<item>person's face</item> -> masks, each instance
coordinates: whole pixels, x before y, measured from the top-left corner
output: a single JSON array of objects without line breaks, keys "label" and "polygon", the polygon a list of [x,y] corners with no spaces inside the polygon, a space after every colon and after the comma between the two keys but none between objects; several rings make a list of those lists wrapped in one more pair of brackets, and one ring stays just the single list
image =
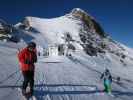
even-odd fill
[{"label": "person's face", "polygon": [[33,47],[29,47],[28,49],[31,53],[34,49]]}]

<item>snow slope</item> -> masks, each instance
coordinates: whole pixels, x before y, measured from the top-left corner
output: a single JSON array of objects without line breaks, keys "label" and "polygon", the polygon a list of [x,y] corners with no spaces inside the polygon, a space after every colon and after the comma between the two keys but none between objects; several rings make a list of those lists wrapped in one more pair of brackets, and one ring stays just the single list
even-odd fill
[{"label": "snow slope", "polygon": [[[37,99],[38,100],[93,100],[91,99],[100,100],[132,100],[133,94],[133,84],[132,86],[133,81],[132,74],[133,70],[131,66],[123,67],[122,66],[119,62],[115,60],[118,57],[115,57],[110,54],[103,56],[104,55],[100,55],[97,57],[91,57],[87,55],[83,52],[77,52],[71,57],[64,57],[60,56],[60,62],[56,63],[45,62],[45,58],[40,58],[37,64],[36,63],[35,84],[35,95]],[[17,48],[20,45],[11,44],[9,45],[1,43],[0,46],[0,56],[2,57],[0,61],[1,66],[0,69],[0,100],[20,100],[20,95],[17,90],[17,87],[21,86],[22,82],[22,78],[23,79],[19,70],[18,64],[16,56]],[[118,84],[114,81],[112,86],[115,97],[112,97],[101,93],[103,88],[102,83],[99,78],[101,73],[107,65],[110,69],[113,76],[114,77],[119,76],[122,78],[121,82],[123,83],[119,84]],[[10,45],[15,45],[11,48]],[[51,61],[51,58],[49,58],[49,61]]]},{"label": "snow slope", "polygon": [[[92,27],[87,26],[86,21],[83,20],[83,18],[76,18],[78,17],[72,14],[79,12],[82,14],[80,15],[85,14],[85,16],[88,16],[88,20],[94,20],[94,18],[90,19],[89,18],[90,16],[90,18],[92,17],[82,10],[78,8],[73,10],[72,11],[72,12],[63,16],[55,18],[48,19],[33,17],[25,17],[26,24],[23,22],[21,22],[15,25],[16,31],[17,29],[18,34],[20,34],[19,38],[23,38],[21,39],[25,42],[34,41],[39,45],[41,45],[45,47],[48,47],[48,45],[55,45],[64,44],[66,43],[65,38],[64,40],[66,34],[69,34],[72,38],[72,44],[75,46],[76,50],[83,50],[83,48],[86,52],[90,50],[88,46],[88,45],[95,49],[94,51],[98,52],[99,51],[104,52],[108,51],[118,55],[119,56],[125,55],[130,56],[130,54],[126,52],[127,51],[129,52],[125,46],[115,41],[108,36],[108,38],[104,32],[105,36],[106,37],[102,37],[99,33],[95,32],[91,32],[91,30],[95,30],[95,28],[90,25]],[[27,28],[24,29],[20,29],[21,25],[23,25]],[[90,21],[87,23],[92,24],[94,23]],[[102,47],[102,45],[104,46],[106,47]],[[126,49],[126,51],[124,50]],[[132,51],[131,49],[130,51]]]},{"label": "snow slope", "polygon": [[[65,16],[62,16],[62,17],[50,19],[45,19],[34,17],[26,17],[26,20],[28,20],[31,27],[36,30],[36,32],[28,31],[18,30],[22,32],[20,32],[18,33],[26,34],[30,35],[32,38],[30,39],[36,41],[40,46],[40,44],[47,47],[47,45],[56,44],[61,44],[65,43],[64,39],[63,39],[66,32],[70,33],[73,38],[73,40],[80,41],[79,32],[81,25],[80,26],[81,22],[81,21],[76,20],[69,18]],[[78,49],[79,49],[83,48],[78,44],[76,44]],[[17,23],[16,27],[20,26]],[[26,42],[31,40],[27,39]],[[70,27],[71,25],[71,29]],[[33,33],[35,34],[32,34]]]},{"label": "snow slope", "polygon": [[[64,39],[64,35],[67,31],[71,35],[74,41],[73,43],[76,48],[76,52],[72,52],[72,56],[55,56],[44,58],[46,57],[39,57],[37,64],[36,62],[35,79],[35,95],[38,100],[132,100],[133,96],[133,79],[132,75],[133,71],[133,54],[132,50],[125,46],[119,43],[113,41],[108,38],[103,39],[95,33],[91,33],[91,32],[84,29],[82,20],[72,16],[73,15],[69,14],[58,18],[49,19],[45,19],[33,17],[25,17],[29,22],[29,26],[24,29],[21,29],[20,26],[22,23],[15,25],[17,35],[22,39],[21,42],[16,44],[11,42],[4,43],[0,41],[0,96],[0,100],[21,100],[22,98],[16,88],[21,87],[23,78],[20,71],[18,62],[17,57],[18,48],[21,48],[25,46],[25,42],[31,41],[35,41],[39,45],[46,47],[51,44],[60,44],[65,43]],[[94,46],[98,47],[101,42],[103,42],[108,46],[105,50],[105,53],[98,53],[97,56],[90,56],[84,52],[81,39],[79,35],[81,29],[84,30],[85,36],[89,34],[92,38],[88,38]],[[113,78],[112,89],[112,93],[115,97],[102,93],[103,88],[102,81],[100,80],[100,76],[102,72],[103,72],[105,68],[109,68],[112,74]],[[119,85],[116,81],[117,76],[121,78]],[[122,58],[121,55],[122,54],[126,55],[126,58]],[[80,11],[80,9],[77,10]]]}]

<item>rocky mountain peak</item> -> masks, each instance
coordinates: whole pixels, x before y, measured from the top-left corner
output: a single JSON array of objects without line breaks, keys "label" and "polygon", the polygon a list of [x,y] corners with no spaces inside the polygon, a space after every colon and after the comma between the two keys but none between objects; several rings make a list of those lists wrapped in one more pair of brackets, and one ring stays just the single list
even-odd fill
[{"label": "rocky mountain peak", "polygon": [[79,8],[74,8],[71,12],[70,14],[74,17],[83,21],[83,23],[88,29],[91,33],[97,33],[98,34],[102,37],[106,37],[106,35],[103,29],[100,24],[96,21],[97,20],[93,18],[95,17],[93,17],[87,13],[83,10]]}]

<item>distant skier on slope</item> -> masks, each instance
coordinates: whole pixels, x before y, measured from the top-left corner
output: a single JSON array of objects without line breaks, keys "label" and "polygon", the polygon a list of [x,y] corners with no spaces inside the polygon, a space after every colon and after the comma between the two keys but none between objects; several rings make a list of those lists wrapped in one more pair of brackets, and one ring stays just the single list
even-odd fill
[{"label": "distant skier on slope", "polygon": [[104,83],[103,81],[104,85],[104,91],[107,93],[111,93],[111,89],[112,77],[110,72],[109,69],[105,69],[105,72],[103,72],[100,78],[103,79]]},{"label": "distant skier on slope", "polygon": [[[29,94],[31,96],[33,95],[34,89],[33,90],[34,84],[34,77],[35,67],[34,63],[38,62],[37,61],[36,45],[34,42],[33,42],[29,42],[31,43],[28,43],[27,47],[23,49],[20,51],[19,50],[18,57],[22,73],[24,79],[22,89],[22,94],[25,95]],[[28,88],[28,83],[30,87],[30,91],[28,94],[26,91],[27,86]]]}]

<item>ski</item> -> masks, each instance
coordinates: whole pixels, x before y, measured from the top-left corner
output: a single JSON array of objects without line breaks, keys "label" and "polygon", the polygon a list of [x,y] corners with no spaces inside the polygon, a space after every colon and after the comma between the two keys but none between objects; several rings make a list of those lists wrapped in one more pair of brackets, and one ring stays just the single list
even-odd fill
[{"label": "ski", "polygon": [[111,93],[101,92],[102,93],[98,93],[94,94],[98,96],[100,95],[101,96],[105,96],[106,95],[114,98],[116,96]]},{"label": "ski", "polygon": [[32,96],[32,100],[37,100],[35,96]]},{"label": "ski", "polygon": [[22,90],[23,89],[19,88],[17,89],[20,94],[21,98],[22,96],[21,100],[29,100],[22,94]]},{"label": "ski", "polygon": [[116,96],[111,93],[108,93],[106,94],[112,97],[114,97]]},{"label": "ski", "polygon": [[22,93],[22,89],[20,88],[18,88],[19,93],[21,94],[22,100],[37,100],[35,96],[33,95],[34,96],[30,96],[27,94],[28,95],[23,95]]}]

